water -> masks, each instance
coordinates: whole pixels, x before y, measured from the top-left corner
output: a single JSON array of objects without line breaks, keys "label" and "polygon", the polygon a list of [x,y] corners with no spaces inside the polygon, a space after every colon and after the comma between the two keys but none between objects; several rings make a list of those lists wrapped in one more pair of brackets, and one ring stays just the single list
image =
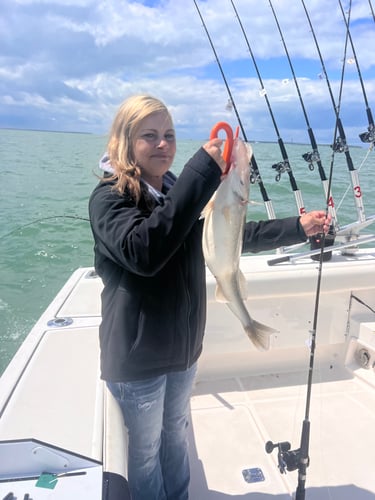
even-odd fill
[{"label": "water", "polygon": [[[88,221],[61,216],[88,218],[87,206],[88,198],[97,181],[96,176],[98,160],[105,148],[106,136],[28,131],[0,130],[0,141],[2,181],[0,185],[0,375],[35,322],[68,278],[76,268],[93,265],[93,242]],[[275,182],[275,172],[270,166],[281,160],[278,145],[269,143],[258,143],[253,145],[255,156],[268,194],[272,201],[277,217],[295,215],[297,211],[287,174],[283,174],[280,182]],[[324,208],[325,200],[318,172],[309,170],[300,156],[311,149],[306,145],[287,145],[287,150],[297,182],[307,209]],[[371,152],[360,173],[365,207],[367,216],[375,214],[375,201],[371,192],[375,183],[374,152]],[[350,183],[344,155],[335,158],[332,190],[337,206]],[[178,142],[178,151],[173,169],[177,174],[188,158],[198,149],[202,142],[196,141]],[[257,203],[249,206],[248,217],[256,220],[268,218],[258,188],[254,186],[251,191],[251,199]],[[351,188],[338,213],[340,225],[357,220]],[[365,148],[351,148],[351,154],[357,169],[369,151]],[[332,150],[327,145],[319,149],[328,175]]]}]

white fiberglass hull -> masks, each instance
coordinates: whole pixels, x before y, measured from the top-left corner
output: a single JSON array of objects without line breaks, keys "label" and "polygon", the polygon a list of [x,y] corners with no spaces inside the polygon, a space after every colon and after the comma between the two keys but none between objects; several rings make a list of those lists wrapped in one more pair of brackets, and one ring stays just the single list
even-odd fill
[{"label": "white fiberglass hull", "polygon": [[[269,255],[241,258],[241,267],[249,283],[248,308],[255,319],[279,330],[273,338],[270,352],[259,352],[251,344],[238,321],[224,304],[216,303],[214,297],[215,281],[208,272],[208,322],[204,348],[191,405],[190,447],[191,461],[191,499],[198,500],[233,498],[274,498],[279,500],[292,498],[297,484],[297,471],[279,474],[276,448],[270,455],[265,452],[265,442],[289,441],[293,450],[299,448],[305,410],[310,334],[313,322],[318,263],[308,258],[275,266],[268,266]],[[101,280],[88,269],[79,269],[74,273],[31,331],[0,380],[0,499],[12,491],[16,497],[67,499],[110,499],[102,488],[103,472],[112,472],[126,484],[126,432],[118,409],[99,376],[98,327],[100,323],[100,302]],[[309,464],[306,479],[306,499],[368,500],[375,497],[373,466],[375,407],[375,249],[366,249],[346,257],[336,254],[323,266],[310,416],[311,426]],[[54,489],[38,485],[36,478],[46,471],[56,474]]]}]

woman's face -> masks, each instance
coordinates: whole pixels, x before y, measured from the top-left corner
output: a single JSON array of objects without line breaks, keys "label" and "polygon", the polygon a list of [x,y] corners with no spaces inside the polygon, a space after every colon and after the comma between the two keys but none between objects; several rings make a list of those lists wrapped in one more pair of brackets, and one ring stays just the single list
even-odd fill
[{"label": "woman's face", "polygon": [[135,133],[133,143],[133,151],[136,164],[140,167],[144,180],[158,189],[161,189],[162,177],[170,168],[174,158],[176,150],[176,142],[175,133],[172,121],[168,113],[163,111],[152,114],[145,118],[141,121],[138,128]]}]

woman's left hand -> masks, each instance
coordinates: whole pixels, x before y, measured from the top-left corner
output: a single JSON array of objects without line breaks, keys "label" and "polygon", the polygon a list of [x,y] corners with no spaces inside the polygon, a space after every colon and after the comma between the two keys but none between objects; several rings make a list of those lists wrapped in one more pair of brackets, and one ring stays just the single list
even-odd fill
[{"label": "woman's left hand", "polygon": [[204,143],[203,147],[206,151],[216,162],[222,171],[224,173],[226,169],[226,163],[224,160],[222,156],[221,147],[223,143],[223,140],[219,138],[215,138],[210,140],[205,144]]},{"label": "woman's left hand", "polygon": [[330,214],[327,215],[325,211],[320,210],[316,210],[303,214],[300,218],[300,223],[307,237],[313,236],[319,233],[327,233],[331,224],[332,219]]}]

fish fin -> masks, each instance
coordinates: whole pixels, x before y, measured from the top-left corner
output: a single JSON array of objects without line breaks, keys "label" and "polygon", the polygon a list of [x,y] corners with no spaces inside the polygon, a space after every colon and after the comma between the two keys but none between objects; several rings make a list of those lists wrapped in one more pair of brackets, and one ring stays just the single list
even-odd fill
[{"label": "fish fin", "polygon": [[246,333],[255,346],[261,351],[265,351],[270,349],[270,340],[271,334],[278,332],[274,329],[257,321],[253,320],[251,324],[245,328]]},{"label": "fish fin", "polygon": [[251,160],[253,155],[253,151],[252,147],[250,143],[246,142],[243,141],[245,145],[248,157],[249,164]]},{"label": "fish fin", "polygon": [[214,206],[215,197],[216,193],[214,193],[214,194],[203,209],[201,213],[200,219],[206,218],[207,214],[208,214],[213,210]]},{"label": "fish fin", "polygon": [[215,298],[217,302],[224,303],[228,303],[228,301],[223,292],[221,287],[218,285],[217,284],[215,291]]},{"label": "fish fin", "polygon": [[242,300],[246,300],[248,297],[248,289],[247,282],[246,278],[242,272],[243,271],[239,271],[239,282],[240,292]]}]

